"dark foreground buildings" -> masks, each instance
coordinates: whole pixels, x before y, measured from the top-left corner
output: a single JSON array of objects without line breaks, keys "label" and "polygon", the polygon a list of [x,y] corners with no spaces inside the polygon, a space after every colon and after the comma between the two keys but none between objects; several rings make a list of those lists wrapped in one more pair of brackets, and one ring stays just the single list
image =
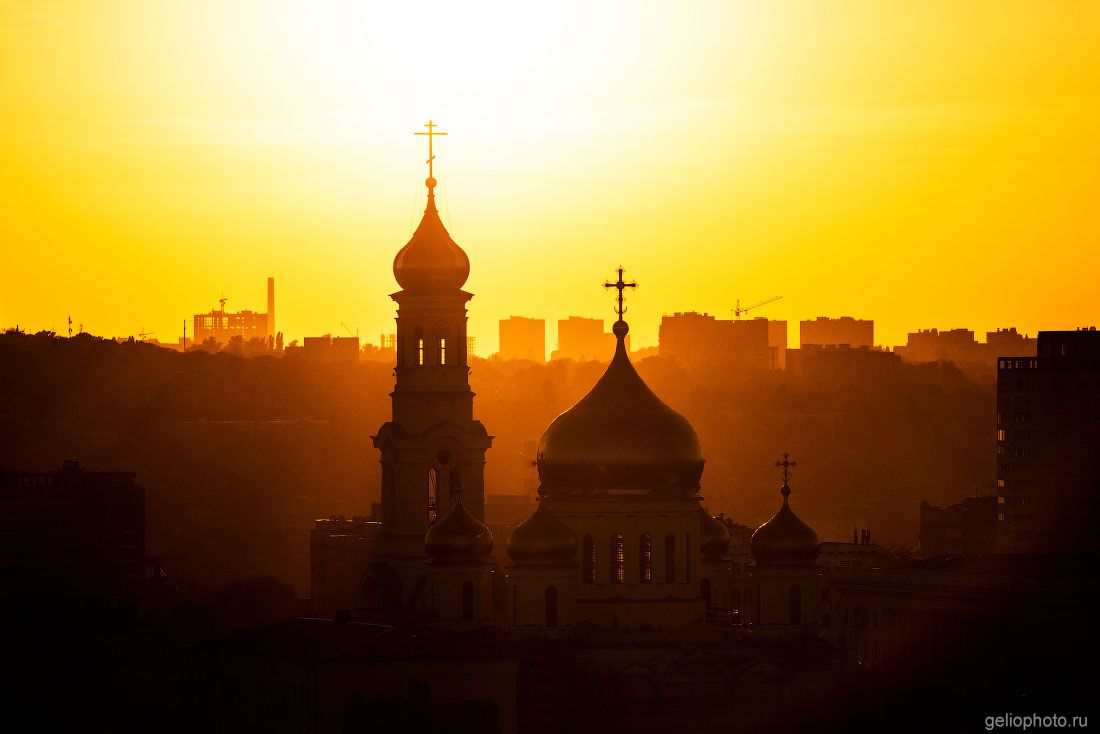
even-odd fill
[{"label": "dark foreground buildings", "polygon": [[651,391],[631,364],[625,344],[629,327],[621,318],[614,326],[615,356],[595,388],[547,427],[537,451],[539,505],[507,538],[507,560],[493,555],[494,537],[484,522],[483,465],[492,437],[474,415],[464,342],[469,261],[438,220],[430,178],[428,208],[414,236],[395,258],[399,310],[393,415],[373,440],[382,457],[381,523],[365,555],[366,529],[330,523],[317,527],[326,544],[346,545],[338,572],[314,575],[340,589],[314,589],[314,601],[349,600],[345,608],[322,608],[331,618],[279,623],[193,648],[188,662],[187,711],[199,730],[561,732],[974,730],[989,712],[1004,712],[1015,700],[1068,705],[1084,696],[1069,653],[1094,655],[1091,612],[1096,600],[1091,559],[942,555],[897,569],[867,535],[852,544],[823,544],[794,511],[787,457],[776,516],[754,531],[710,516],[700,490],[705,458],[693,426]]},{"label": "dark foreground buildings", "polygon": [[31,471],[0,470],[0,596],[24,598],[35,596],[64,597],[98,597],[114,603],[137,601],[145,578],[145,492],[133,472],[83,468],[77,460],[66,460],[59,470]]},{"label": "dark foreground buildings", "polygon": [[1100,517],[1100,333],[1093,328],[1070,331],[1039,332],[1037,357],[1002,357],[998,359],[997,387],[997,549],[1005,553],[1097,552],[1096,528]]}]

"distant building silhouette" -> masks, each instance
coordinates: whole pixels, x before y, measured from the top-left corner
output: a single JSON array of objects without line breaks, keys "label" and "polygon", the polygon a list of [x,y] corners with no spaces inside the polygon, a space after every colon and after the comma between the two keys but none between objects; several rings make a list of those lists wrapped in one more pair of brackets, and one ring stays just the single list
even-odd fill
[{"label": "distant building silhouette", "polygon": [[836,345],[807,345],[798,350],[787,350],[788,370],[816,382],[834,384],[848,384],[867,380],[881,381],[897,374],[901,361],[900,357],[886,350],[866,346],[853,348],[846,344]]},{"label": "distant building silhouette", "polygon": [[1018,333],[1015,328],[1001,329],[986,333],[986,343],[977,342],[973,331],[961,328],[941,331],[933,328],[920,330],[908,334],[906,345],[895,347],[894,352],[910,363],[949,361],[959,365],[978,364],[993,368],[999,356],[1034,356],[1038,340]]},{"label": "distant building silhouette", "polygon": [[706,313],[678,312],[670,316],[662,316],[659,332],[660,356],[674,360],[687,369],[707,365],[718,367],[746,367],[758,369],[778,368],[786,362],[786,322],[758,318],[742,320],[723,320]]},{"label": "distant building silhouette", "polygon": [[327,519],[318,519],[310,533],[310,583],[312,608],[317,613],[330,615],[341,610],[352,610],[360,608],[364,602],[360,597],[360,582],[364,571],[376,551],[376,537],[382,523],[365,517],[332,517]]},{"label": "distant building silhouette", "polygon": [[0,595],[63,595],[95,596],[114,601],[134,600],[139,596],[145,573],[145,488],[135,482],[135,472],[85,468],[75,459],[65,461],[59,470],[33,471],[0,470]]},{"label": "distant building silhouette", "polygon": [[906,345],[896,347],[895,352],[908,361],[914,363],[949,361],[958,364],[984,361],[987,353],[976,340],[973,330],[961,328],[941,331],[933,328],[909,333]]},{"label": "distant building silhouette", "polygon": [[1097,552],[1096,533],[1100,495],[1100,333],[1093,328],[1070,331],[1043,331],[1039,335],[1037,357],[1002,357],[998,360],[997,383],[997,443],[998,547],[1001,552],[1020,553],[1061,552]]},{"label": "distant building silhouette", "polygon": [[[610,333],[604,332],[604,320],[575,316],[571,316],[567,319],[558,321],[558,349],[552,352],[551,360],[572,359],[576,361],[609,361],[615,349],[615,337]],[[629,339],[626,346],[629,350]]]},{"label": "distant building silhouette", "polygon": [[275,337],[274,315],[275,311],[274,278],[270,276],[267,280],[267,313],[263,313],[246,310],[238,312],[229,312],[225,310],[226,299],[221,299],[220,308],[204,314],[195,314],[193,318],[193,328],[190,343],[200,348],[209,338],[224,346],[235,337],[239,336],[246,342],[254,338],[268,339]]},{"label": "distant building silhouette", "polygon": [[1015,327],[1003,329],[999,328],[993,332],[986,332],[986,344],[989,357],[993,359],[1003,356],[1034,356],[1037,350],[1038,339],[1019,334]]},{"label": "distant building silhouette", "polygon": [[996,552],[996,531],[997,497],[993,496],[966,497],[961,502],[944,507],[936,506],[925,501],[920,504],[920,533],[918,539],[918,554],[922,557],[951,554],[972,555],[982,555]]},{"label": "distant building silhouette", "polygon": [[865,347],[870,348],[874,346],[874,320],[855,319],[849,316],[834,318],[821,316],[813,320],[800,320],[800,347],[808,346],[847,345],[854,348]]},{"label": "distant building silhouette", "polygon": [[321,363],[344,362],[357,362],[360,358],[360,341],[358,336],[336,337],[327,334],[319,337],[304,337],[301,356],[310,361]]},{"label": "distant building silhouette", "polygon": [[541,362],[545,361],[545,320],[514,316],[499,321],[499,354],[502,359],[523,359]]}]

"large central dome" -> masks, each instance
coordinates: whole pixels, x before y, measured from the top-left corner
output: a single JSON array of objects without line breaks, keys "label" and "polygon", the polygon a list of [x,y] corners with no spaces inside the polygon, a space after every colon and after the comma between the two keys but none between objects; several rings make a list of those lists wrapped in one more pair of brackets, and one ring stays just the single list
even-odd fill
[{"label": "large central dome", "polygon": [[594,490],[627,489],[692,494],[698,490],[704,462],[698,436],[686,418],[663,403],[648,387],[638,374],[628,358],[624,342],[628,327],[620,320],[613,329],[617,338],[616,353],[605,374],[587,395],[553,421],[543,435],[539,447],[537,461],[542,490]]}]

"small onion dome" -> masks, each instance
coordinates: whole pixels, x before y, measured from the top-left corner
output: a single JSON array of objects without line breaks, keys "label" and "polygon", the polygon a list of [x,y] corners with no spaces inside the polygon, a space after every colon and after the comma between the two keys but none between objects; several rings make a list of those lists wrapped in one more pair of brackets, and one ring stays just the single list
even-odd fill
[{"label": "small onion dome", "polygon": [[428,292],[449,291],[461,288],[469,276],[470,264],[467,255],[453,240],[442,223],[435,205],[434,188],[437,182],[433,177],[425,180],[429,190],[427,205],[423,218],[410,240],[395,256],[393,269],[396,280],[404,290],[412,292]]},{"label": "small onion dome", "polygon": [[730,536],[728,530],[724,524],[716,518],[711,516],[704,508],[700,507],[700,549],[703,557],[721,557],[727,552],[730,542]]},{"label": "small onion dome", "polygon": [[542,436],[538,451],[537,464],[542,490],[588,490],[633,489],[689,494],[697,492],[704,462],[697,434],[686,418],[662,402],[646,385],[629,360],[624,342],[629,327],[620,319],[613,328],[617,341],[615,354],[605,373],[588,394],[553,421]]},{"label": "small onion dome", "polygon": [[425,535],[425,547],[428,555],[433,559],[448,560],[482,560],[488,557],[493,547],[492,534],[488,528],[468,513],[462,504],[460,498],[456,498],[455,502],[449,513],[433,525]]},{"label": "small onion dome", "polygon": [[509,541],[507,551],[511,559],[517,564],[540,565],[565,565],[573,563],[577,547],[577,542],[573,532],[540,502],[532,516],[515,528]]},{"label": "small onion dome", "polygon": [[752,535],[750,543],[751,552],[758,565],[810,565],[818,558],[821,545],[818,537],[813,529],[800,520],[790,508],[788,498],[791,490],[785,483],[782,489],[783,503],[776,515],[758,528]]}]

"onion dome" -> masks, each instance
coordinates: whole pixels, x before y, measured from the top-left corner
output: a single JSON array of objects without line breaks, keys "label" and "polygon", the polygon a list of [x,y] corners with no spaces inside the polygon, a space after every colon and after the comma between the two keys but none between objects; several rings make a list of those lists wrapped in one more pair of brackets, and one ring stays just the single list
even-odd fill
[{"label": "onion dome", "polygon": [[781,492],[783,496],[783,504],[775,516],[758,528],[751,537],[750,550],[758,565],[810,565],[816,560],[820,552],[821,544],[814,530],[799,519],[790,508],[788,497],[791,491],[788,484],[784,483]]},{"label": "onion dome", "polygon": [[484,560],[491,553],[493,542],[491,531],[483,524],[468,513],[462,504],[460,497],[456,496],[454,504],[449,513],[433,525],[425,535],[425,547],[428,555],[433,559],[458,561],[463,560]]},{"label": "onion dome", "polygon": [[704,508],[700,507],[700,549],[703,557],[720,557],[726,553],[730,544],[730,535],[725,525],[716,518],[710,515]]},{"label": "onion dome", "polygon": [[615,355],[603,376],[586,396],[554,420],[542,436],[538,450],[537,463],[542,490],[595,490],[628,489],[690,494],[697,492],[704,462],[698,437],[688,420],[661,401],[649,388],[638,374],[629,359],[624,342],[629,326],[621,319],[612,327],[617,340]]},{"label": "onion dome", "polygon": [[409,242],[395,256],[393,269],[396,280],[404,290],[417,293],[455,290],[461,288],[469,276],[470,264],[467,255],[453,240],[442,223],[435,205],[434,190],[437,183],[436,178],[430,177],[426,181],[428,192],[427,206],[422,220]]},{"label": "onion dome", "polygon": [[573,563],[577,547],[577,542],[573,532],[540,502],[532,516],[515,528],[509,541],[507,551],[511,559],[517,564],[534,565],[565,565]]}]

